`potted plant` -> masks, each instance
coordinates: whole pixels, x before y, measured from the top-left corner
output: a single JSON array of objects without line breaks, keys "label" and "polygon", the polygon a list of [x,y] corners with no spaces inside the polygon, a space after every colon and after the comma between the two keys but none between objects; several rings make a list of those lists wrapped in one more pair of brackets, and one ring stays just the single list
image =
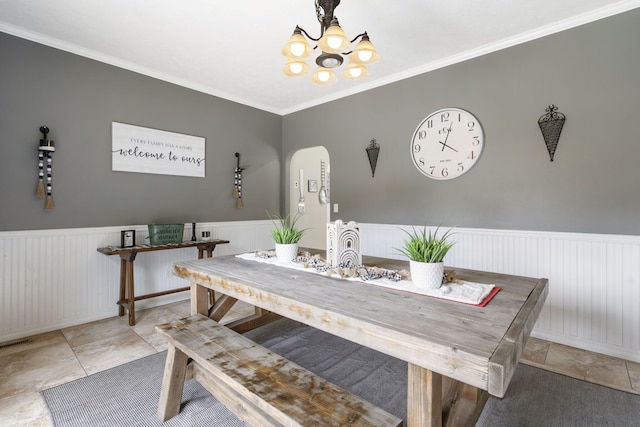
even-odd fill
[{"label": "potted plant", "polygon": [[412,234],[405,230],[409,237],[404,243],[403,247],[399,251],[410,259],[410,271],[414,287],[418,290],[428,290],[437,289],[441,286],[443,278],[444,268],[443,260],[445,256],[455,243],[448,240],[451,235],[452,228],[445,232],[442,236],[438,236],[439,226],[433,233],[425,226],[421,231],[417,231],[414,226]]},{"label": "potted plant", "polygon": [[281,262],[290,262],[297,257],[298,251],[298,243],[307,229],[299,229],[296,224],[299,218],[297,214],[292,218],[288,215],[284,217],[277,213],[272,215],[267,212],[275,227],[271,232],[275,242],[276,258]]}]

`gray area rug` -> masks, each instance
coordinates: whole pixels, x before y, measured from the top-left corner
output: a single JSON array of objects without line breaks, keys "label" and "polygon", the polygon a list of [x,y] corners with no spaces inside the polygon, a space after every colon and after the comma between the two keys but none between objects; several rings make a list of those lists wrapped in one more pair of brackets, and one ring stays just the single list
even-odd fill
[{"label": "gray area rug", "polygon": [[[179,415],[164,423],[157,420],[156,413],[166,351],[41,392],[56,426],[205,426],[228,427],[245,426],[194,380],[186,382],[183,397],[183,406]],[[640,396],[610,389],[520,364],[504,399],[490,398],[477,424],[482,427],[509,426],[640,426]],[[315,329],[284,319],[245,334],[273,351],[364,398],[401,418],[406,417],[406,363]]]}]

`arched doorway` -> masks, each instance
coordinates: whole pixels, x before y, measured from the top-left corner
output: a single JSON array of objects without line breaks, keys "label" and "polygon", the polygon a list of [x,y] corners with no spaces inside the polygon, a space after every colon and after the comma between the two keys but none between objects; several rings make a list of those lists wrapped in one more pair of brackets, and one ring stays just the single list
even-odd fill
[{"label": "arched doorway", "polygon": [[[303,246],[321,249],[326,249],[326,225],[330,220],[329,186],[330,164],[329,154],[326,148],[321,146],[297,150],[291,157],[289,171],[289,212],[292,217],[297,214],[299,215],[298,224],[300,228],[309,228],[299,244]],[[299,211],[299,205],[301,197],[301,189],[304,200],[304,212]],[[326,204],[321,199],[321,195],[323,184],[326,197]],[[325,170],[323,183],[322,174],[322,168],[323,164]]]}]

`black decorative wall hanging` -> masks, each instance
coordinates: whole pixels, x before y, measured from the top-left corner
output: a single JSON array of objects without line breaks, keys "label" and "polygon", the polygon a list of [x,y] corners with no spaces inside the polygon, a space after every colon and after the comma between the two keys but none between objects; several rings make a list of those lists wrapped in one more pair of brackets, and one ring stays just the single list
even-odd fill
[{"label": "black decorative wall hanging", "polygon": [[234,185],[233,196],[236,200],[236,208],[240,209],[243,208],[242,193],[242,172],[245,168],[241,168],[239,163],[240,161],[240,153],[236,152],[235,156],[237,160],[236,165],[234,172]]},{"label": "black decorative wall hanging", "polygon": [[566,118],[564,114],[557,111],[558,108],[552,104],[545,110],[547,112],[537,120],[550,156],[550,161],[553,161],[554,156],[562,129]]},{"label": "black decorative wall hanging", "polygon": [[372,172],[372,177],[374,177],[377,161],[380,149],[380,145],[376,141],[375,139],[372,139],[366,149],[367,154],[371,168]]},{"label": "black decorative wall hanging", "polygon": [[54,141],[47,139],[47,135],[50,131],[48,127],[42,125],[39,129],[43,134],[43,139],[40,140],[38,150],[38,162],[39,174],[36,193],[36,197],[41,198],[45,198],[45,187],[46,189],[46,195],[45,210],[54,210],[54,203],[52,193],[52,155],[55,150],[55,145]]}]

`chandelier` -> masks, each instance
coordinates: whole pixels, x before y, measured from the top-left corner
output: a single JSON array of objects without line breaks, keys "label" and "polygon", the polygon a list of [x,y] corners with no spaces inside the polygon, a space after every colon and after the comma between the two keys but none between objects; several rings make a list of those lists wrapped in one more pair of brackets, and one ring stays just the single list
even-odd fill
[{"label": "chandelier", "polygon": [[[341,0],[315,0],[316,13],[321,29],[319,38],[314,38],[306,31],[297,25],[289,40],[282,50],[283,55],[288,58],[283,70],[285,75],[293,77],[304,75],[309,71],[309,67],[305,61],[311,55],[313,50],[317,49],[321,52],[317,57],[315,61],[318,67],[311,78],[314,83],[320,85],[328,85],[334,83],[337,79],[333,69],[341,66],[345,57],[349,57],[349,62],[343,73],[344,78],[352,80],[363,78],[369,74],[366,65],[379,61],[379,57],[366,31],[349,40],[340,26],[334,11],[339,4]],[[305,37],[318,43],[312,49]],[[361,39],[353,50],[351,46],[357,39]]]}]

